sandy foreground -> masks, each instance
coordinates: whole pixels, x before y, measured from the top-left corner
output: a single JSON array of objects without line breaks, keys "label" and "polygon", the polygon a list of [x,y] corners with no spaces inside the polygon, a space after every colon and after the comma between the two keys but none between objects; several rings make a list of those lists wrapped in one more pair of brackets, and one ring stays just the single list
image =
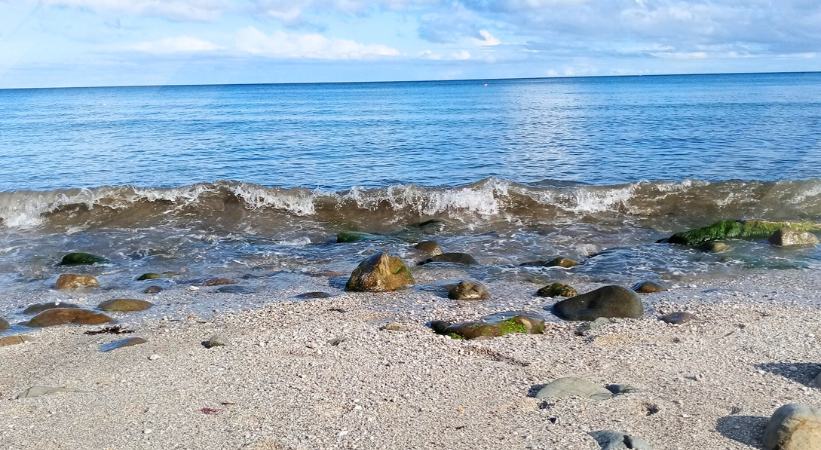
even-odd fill
[{"label": "sandy foreground", "polygon": [[[169,291],[152,298],[159,306],[201,301],[268,303],[260,308],[211,316],[191,314],[135,320],[122,314],[116,317],[136,333],[120,336],[83,334],[94,327],[57,327],[31,333],[35,342],[0,348],[0,449],[250,448],[255,449],[373,448],[502,448],[599,449],[587,432],[610,429],[638,436],[659,449],[757,449],[762,428],[776,407],[793,402],[821,406],[821,391],[812,384],[821,364],[821,275],[816,271],[774,271],[732,280],[705,281],[642,297],[647,311],[642,320],[621,320],[580,335],[576,323],[550,322],[544,335],[514,335],[488,340],[460,341],[437,335],[423,325],[431,319],[469,320],[510,307],[538,311],[553,300],[531,297],[537,286],[525,283],[488,284],[495,300],[482,303],[453,302],[431,287],[386,294],[347,294],[325,284],[323,289],[340,295],[330,299],[295,301],[292,295],[318,286],[294,286],[291,290],[243,295]],[[602,401],[571,399],[545,403],[531,396],[540,385],[565,376],[582,377],[599,384],[627,383],[641,390]],[[657,319],[659,313],[688,310],[699,318],[685,325],[668,325]],[[99,345],[133,335],[148,339],[147,343],[103,353]],[[35,398],[15,399],[31,386],[65,387],[69,391]],[[229,345],[206,350],[200,343],[218,333]],[[83,300],[92,305],[112,294],[100,292]],[[402,325],[398,332],[380,329],[391,321]],[[579,285],[580,292],[598,286]]]}]

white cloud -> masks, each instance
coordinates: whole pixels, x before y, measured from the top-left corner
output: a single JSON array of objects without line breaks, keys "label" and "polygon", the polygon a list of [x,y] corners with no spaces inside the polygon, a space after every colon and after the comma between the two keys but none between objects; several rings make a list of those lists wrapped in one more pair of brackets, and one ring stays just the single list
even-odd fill
[{"label": "white cloud", "polygon": [[489,31],[483,29],[478,31],[478,32],[482,39],[477,39],[478,44],[482,46],[497,46],[501,44],[501,41],[490,33]]},{"label": "white cloud", "polygon": [[473,57],[470,52],[466,50],[461,50],[449,53],[442,53],[429,50],[425,50],[419,54],[419,59],[424,59],[436,61],[464,61],[469,60]]},{"label": "white cloud", "polygon": [[380,44],[364,44],[352,40],[333,38],[329,38],[317,33],[292,33],[281,31],[276,31],[270,34],[266,34],[254,27],[247,27],[236,33],[236,48],[239,52],[249,54],[273,58],[298,59],[351,60],[399,56],[401,52],[391,47]]},{"label": "white cloud", "polygon": [[189,20],[202,21],[213,20],[219,17],[221,13],[230,6],[230,2],[223,0],[42,0],[44,5],[85,9],[93,11],[101,11],[132,15],[155,16],[178,20]]},{"label": "white cloud", "polygon": [[154,54],[172,54],[201,53],[219,50],[219,46],[211,42],[190,36],[176,36],[157,40],[140,42],[127,47],[128,49],[140,52]]}]

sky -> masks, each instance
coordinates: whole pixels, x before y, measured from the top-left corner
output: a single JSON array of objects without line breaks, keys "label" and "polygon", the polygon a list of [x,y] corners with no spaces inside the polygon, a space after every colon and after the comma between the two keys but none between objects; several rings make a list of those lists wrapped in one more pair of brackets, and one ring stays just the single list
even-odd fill
[{"label": "sky", "polygon": [[821,71],[821,0],[417,0],[37,0],[0,0],[0,88],[125,85],[368,81],[699,73],[806,71]]}]

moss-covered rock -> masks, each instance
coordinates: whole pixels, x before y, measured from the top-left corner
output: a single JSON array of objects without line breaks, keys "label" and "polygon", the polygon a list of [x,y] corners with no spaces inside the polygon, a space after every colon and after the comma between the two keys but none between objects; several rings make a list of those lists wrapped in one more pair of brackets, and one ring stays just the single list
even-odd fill
[{"label": "moss-covered rock", "polygon": [[336,241],[338,243],[351,243],[378,239],[378,236],[373,234],[363,232],[353,231],[342,231],[337,234]]},{"label": "moss-covered rock", "polygon": [[511,316],[501,315],[476,321],[453,323],[442,321],[431,322],[430,326],[436,333],[448,336],[454,339],[472,339],[497,337],[515,333],[522,334],[540,334],[544,332],[544,320],[532,314],[519,314]]},{"label": "moss-covered rock", "polygon": [[453,252],[449,252],[433,256],[419,263],[421,265],[432,263],[444,263],[468,265],[475,265],[479,262],[473,257],[467,253]]},{"label": "moss-covered rock", "polygon": [[490,295],[486,287],[480,283],[472,281],[464,280],[455,285],[450,286],[448,290],[448,298],[455,300],[483,300],[488,299]]},{"label": "moss-covered rock", "polygon": [[362,261],[352,273],[346,285],[346,290],[350,291],[371,292],[378,292],[393,291],[407,287],[415,282],[409,269],[400,258],[383,253],[378,253]]},{"label": "moss-covered rock", "polygon": [[113,319],[104,314],[82,309],[70,308],[57,308],[44,311],[37,315],[25,324],[30,327],[46,327],[67,324],[92,325],[97,325],[105,323],[113,322]]},{"label": "moss-covered rock", "polygon": [[72,252],[63,256],[59,265],[69,266],[84,265],[103,264],[109,262],[106,258],[88,253],[82,252]]},{"label": "moss-covered rock", "polygon": [[62,274],[57,279],[55,287],[60,290],[69,289],[95,288],[99,286],[99,282],[94,276],[77,274]]},{"label": "moss-covered rock", "polygon": [[152,307],[152,303],[144,300],[134,299],[113,299],[102,302],[98,306],[98,308],[107,312],[134,312],[146,310]]},{"label": "moss-covered rock", "polygon": [[635,292],[619,286],[605,286],[596,290],[561,301],[552,306],[552,313],[565,320],[578,321],[590,321],[601,317],[606,318],[639,318],[643,316],[643,305]]},{"label": "moss-covered rock", "polygon": [[799,232],[816,232],[821,231],[821,224],[806,222],[779,222],[759,220],[723,220],[708,226],[677,233],[662,241],[696,247],[711,241],[727,239],[767,239],[780,229],[784,228]]},{"label": "moss-covered rock", "polygon": [[572,287],[566,284],[556,282],[544,287],[540,288],[536,293],[537,296],[544,297],[573,297],[578,295],[577,290]]}]

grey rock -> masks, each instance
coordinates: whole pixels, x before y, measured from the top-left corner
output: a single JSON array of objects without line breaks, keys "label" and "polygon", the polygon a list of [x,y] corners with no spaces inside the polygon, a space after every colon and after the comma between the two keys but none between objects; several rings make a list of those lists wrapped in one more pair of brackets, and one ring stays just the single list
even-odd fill
[{"label": "grey rock", "polygon": [[148,286],[143,292],[147,294],[155,294],[160,293],[163,289],[162,287],[154,285],[150,286]]},{"label": "grey rock", "polygon": [[652,450],[652,447],[642,439],[616,431],[606,430],[590,432],[589,434],[597,441],[602,450]]},{"label": "grey rock", "polygon": [[311,292],[307,292],[297,295],[296,298],[301,299],[323,299],[333,297],[333,294],[327,292],[317,291],[313,291]]},{"label": "grey rock", "polygon": [[567,398],[572,397],[580,397],[598,401],[610,399],[613,395],[608,389],[584,379],[575,377],[567,377],[557,379],[541,388],[536,394],[536,398],[543,400]]},{"label": "grey rock", "polygon": [[819,239],[812,233],[804,231],[797,231],[786,228],[782,228],[774,233],[769,239],[769,241],[772,245],[779,246],[814,246],[819,244]]},{"label": "grey rock", "polygon": [[237,285],[225,285],[227,286],[222,286],[215,290],[217,293],[236,294],[243,295],[252,294],[256,292],[256,290],[252,288],[247,286]]},{"label": "grey rock", "polygon": [[605,286],[593,291],[560,301],[552,306],[552,312],[562,319],[574,321],[590,321],[600,317],[615,318],[641,318],[643,314],[643,305],[635,292],[619,286]]},{"label": "grey rock", "polygon": [[816,386],[817,387],[821,389],[821,372],[819,372],[814,381],[814,382]]},{"label": "grey rock", "polygon": [[470,255],[466,253],[450,252],[452,253],[443,253],[439,255],[436,255],[421,262],[418,264],[422,265],[430,263],[445,263],[469,265],[474,265],[478,264],[478,261]]},{"label": "grey rock", "polygon": [[765,428],[763,439],[763,449],[768,450],[816,450],[821,448],[821,408],[817,408],[798,404],[788,404],[779,408],[774,412]]},{"label": "grey rock", "polygon": [[477,282],[465,280],[448,288],[448,298],[455,300],[483,300],[487,299],[491,296],[485,286]]}]

